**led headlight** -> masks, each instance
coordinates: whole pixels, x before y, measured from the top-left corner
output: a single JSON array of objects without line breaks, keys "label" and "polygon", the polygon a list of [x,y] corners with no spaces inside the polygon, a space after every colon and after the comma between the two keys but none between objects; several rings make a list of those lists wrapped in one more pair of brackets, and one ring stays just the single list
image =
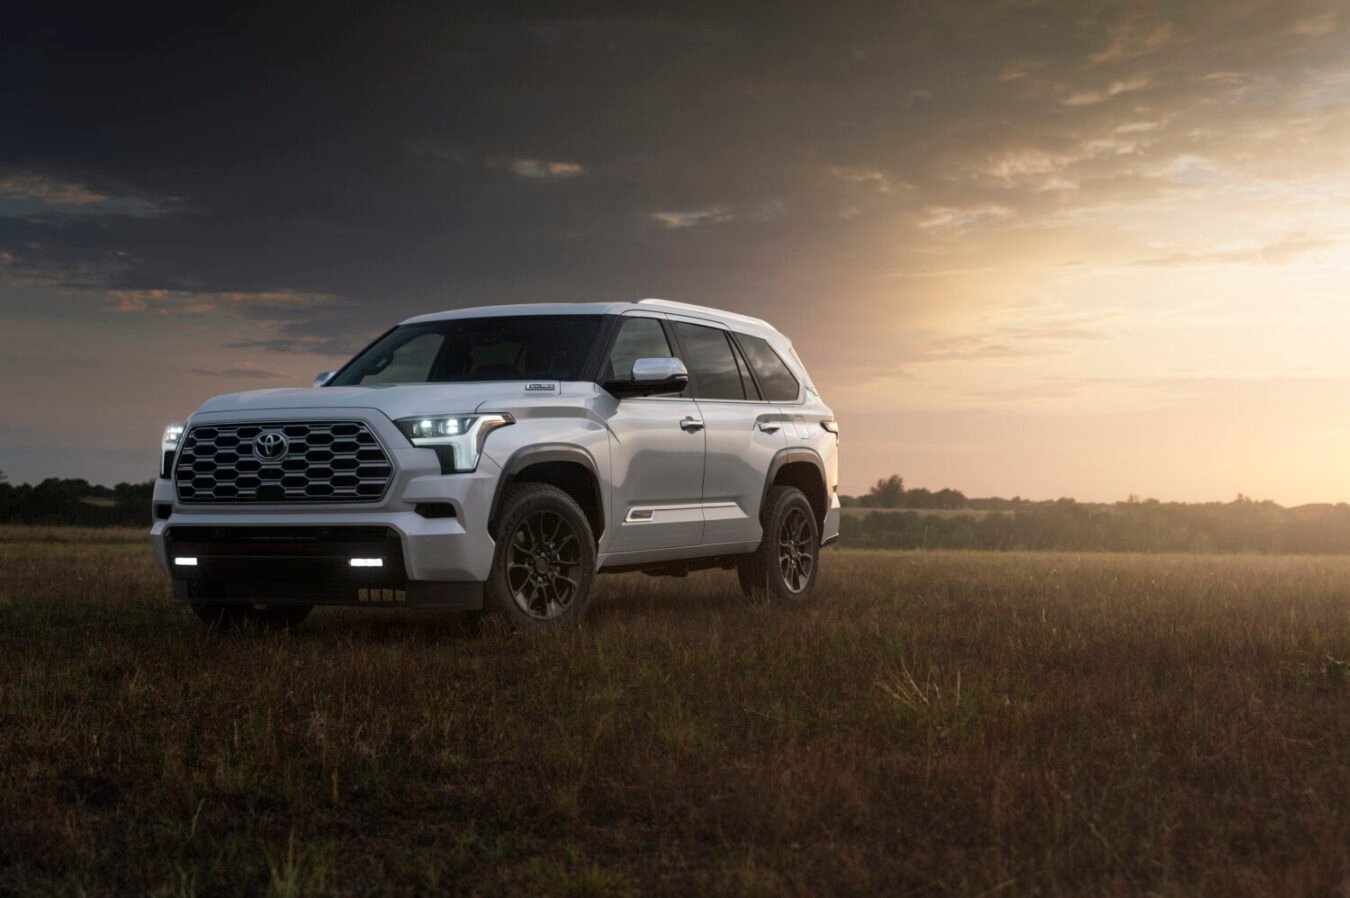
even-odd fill
[{"label": "led headlight", "polygon": [[185,424],[173,423],[166,426],[162,436],[161,447],[161,459],[160,476],[164,478],[170,478],[172,474],[172,467],[173,459],[185,429]]},{"label": "led headlight", "polygon": [[486,438],[495,429],[513,424],[514,420],[510,415],[502,413],[493,414],[424,416],[399,420],[395,423],[414,446],[434,448],[441,463],[442,473],[461,473],[475,470]]}]

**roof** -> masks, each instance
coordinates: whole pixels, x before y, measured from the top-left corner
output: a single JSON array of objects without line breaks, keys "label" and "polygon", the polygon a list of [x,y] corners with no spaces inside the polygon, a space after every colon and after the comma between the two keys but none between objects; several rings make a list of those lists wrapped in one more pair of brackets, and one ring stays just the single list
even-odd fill
[{"label": "roof", "polygon": [[406,324],[463,318],[487,317],[509,315],[615,315],[636,310],[661,311],[701,318],[707,318],[729,325],[738,325],[777,334],[776,329],[761,319],[708,307],[660,299],[649,298],[633,301],[578,303],[532,303],[486,306],[449,310],[416,316],[401,322]]}]

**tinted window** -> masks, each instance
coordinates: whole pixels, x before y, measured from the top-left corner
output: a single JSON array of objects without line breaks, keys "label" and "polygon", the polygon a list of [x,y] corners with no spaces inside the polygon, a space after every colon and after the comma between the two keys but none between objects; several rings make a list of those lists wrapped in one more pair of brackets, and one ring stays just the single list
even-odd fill
[{"label": "tinted window", "polygon": [[388,362],[383,367],[365,376],[361,383],[376,384],[426,382],[436,358],[445,342],[444,336],[437,333],[422,333],[415,336],[390,351]]},{"label": "tinted window", "polygon": [[654,318],[630,317],[625,319],[616,338],[604,371],[601,378],[601,382],[627,381],[631,378],[633,362],[641,358],[667,358],[673,356],[661,323]]},{"label": "tinted window", "polygon": [[751,374],[748,368],[748,364],[742,353],[737,347],[734,340],[729,340],[736,360],[746,398],[753,400],[758,400],[762,398]]},{"label": "tinted window", "polygon": [[742,385],[740,371],[725,332],[718,329],[676,322],[674,328],[693,382],[694,398],[713,399],[745,399],[746,395]]},{"label": "tinted window", "polygon": [[455,319],[402,326],[390,332],[350,362],[332,381],[332,385],[366,385],[396,383],[436,383],[497,380],[579,380],[600,322],[599,316],[505,316],[501,317]]},{"label": "tinted window", "polygon": [[738,333],[737,338],[743,349],[765,395],[765,400],[777,402],[796,401],[799,391],[798,381],[768,342],[760,338]]}]

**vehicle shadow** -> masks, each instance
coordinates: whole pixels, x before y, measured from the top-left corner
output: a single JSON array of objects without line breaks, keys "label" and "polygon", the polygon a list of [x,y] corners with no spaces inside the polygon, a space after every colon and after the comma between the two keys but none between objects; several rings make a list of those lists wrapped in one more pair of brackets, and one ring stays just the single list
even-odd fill
[{"label": "vehicle shadow", "polygon": [[476,615],[462,613],[409,611],[398,609],[381,609],[317,608],[294,635],[300,638],[343,638],[374,644],[415,643],[434,643],[475,639],[492,629],[490,624],[485,626]]},{"label": "vehicle shadow", "polygon": [[[723,571],[696,572],[684,578],[652,577],[637,573],[598,577],[590,608],[580,627],[591,629],[631,623],[686,623],[718,616],[746,614],[763,602],[743,596],[733,574]],[[516,632],[497,615],[474,613],[424,612],[398,608],[316,607],[302,625],[285,635],[300,640],[336,640],[378,645],[406,644],[425,645],[549,635],[545,633]],[[218,632],[221,637],[246,638],[270,632],[255,628]]]}]

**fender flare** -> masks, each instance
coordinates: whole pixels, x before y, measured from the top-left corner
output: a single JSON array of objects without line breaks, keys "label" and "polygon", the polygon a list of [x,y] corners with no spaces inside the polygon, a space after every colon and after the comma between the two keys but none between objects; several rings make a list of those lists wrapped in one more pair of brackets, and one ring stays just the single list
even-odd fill
[{"label": "fender flare", "polygon": [[783,467],[791,463],[807,462],[813,465],[819,475],[822,492],[825,498],[826,507],[818,524],[823,523],[823,516],[828,513],[829,502],[828,481],[825,464],[820,455],[813,449],[798,446],[779,449],[772,458],[768,467],[761,497],[760,512],[762,514],[770,490],[776,477]]},{"label": "fender flare", "polygon": [[602,530],[594,535],[599,538],[607,520],[607,504],[601,488],[598,470],[592,455],[577,446],[563,443],[547,443],[522,447],[514,451],[502,466],[502,473],[495,490],[488,522],[489,533],[494,533],[506,492],[515,480],[517,475],[531,465],[550,462],[565,462],[579,464],[588,471]]}]

